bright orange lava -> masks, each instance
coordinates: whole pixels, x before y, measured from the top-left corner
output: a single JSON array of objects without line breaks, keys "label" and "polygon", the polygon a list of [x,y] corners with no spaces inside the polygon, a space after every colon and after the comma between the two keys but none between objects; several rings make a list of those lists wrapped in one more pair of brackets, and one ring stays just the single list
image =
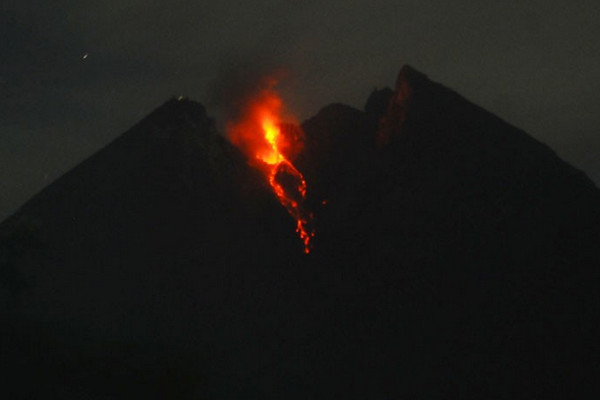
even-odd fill
[{"label": "bright orange lava", "polygon": [[313,215],[303,206],[306,198],[306,182],[303,176],[281,151],[283,147],[290,148],[294,146],[291,142],[282,132],[282,120],[281,116],[283,105],[282,101],[278,95],[273,89],[274,81],[272,83],[247,102],[239,120],[228,124],[227,133],[230,140],[244,152],[250,158],[250,163],[265,173],[267,179],[272,189],[279,201],[296,221],[296,231],[299,235],[304,245],[304,251],[307,255],[311,249],[311,240],[314,235],[311,225]]}]

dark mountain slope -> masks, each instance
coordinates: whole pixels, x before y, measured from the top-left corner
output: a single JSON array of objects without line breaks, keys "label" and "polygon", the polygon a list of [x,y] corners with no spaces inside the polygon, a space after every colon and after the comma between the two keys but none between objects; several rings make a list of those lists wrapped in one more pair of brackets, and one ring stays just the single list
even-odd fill
[{"label": "dark mountain slope", "polygon": [[[560,160],[548,147],[416,71],[405,66],[398,79],[396,89],[385,111],[365,113],[347,109],[326,109],[305,124],[308,137],[335,136],[329,142],[342,142],[353,150],[339,153],[337,148],[313,155],[339,168],[313,172],[318,178],[331,180],[315,198],[327,198],[327,205],[320,207],[314,256],[329,267],[321,272],[340,285],[329,309],[346,311],[323,343],[323,354],[332,359],[331,349],[338,348],[335,365],[344,367],[323,378],[335,393],[353,382],[352,392],[375,398],[386,398],[390,392],[419,398],[436,394],[446,397],[509,398],[598,391],[594,381],[599,353],[594,336],[598,334],[600,242],[600,192],[585,175]],[[365,143],[363,126],[375,115],[382,115],[379,130],[371,129],[371,143]],[[323,318],[332,321],[338,318],[334,313]],[[362,154],[354,164],[351,154]],[[340,339],[339,332],[351,333]]]},{"label": "dark mountain slope", "polygon": [[[291,257],[303,251],[294,233],[294,225],[257,172],[249,169],[240,153],[216,133],[201,104],[171,100],[105,148],[45,189],[2,225],[3,281],[2,315],[10,318],[3,322],[3,363],[14,375],[13,383],[29,381],[31,385],[13,387],[12,397],[32,398],[55,392],[58,398],[69,397],[68,393],[160,397],[162,392],[190,392],[203,385],[208,393],[213,385],[236,392],[236,382],[256,373],[271,356],[265,356],[248,368],[249,359],[264,345],[255,339],[264,336],[263,330],[277,331],[278,312],[293,282],[285,276],[303,260]],[[219,383],[220,363],[226,366],[227,384]]]},{"label": "dark mountain slope", "polygon": [[[363,112],[341,104],[329,105],[302,125],[306,134],[305,150],[294,161],[308,181],[308,202],[316,216],[315,250],[305,257],[291,221],[261,178],[245,162],[236,149],[215,134],[211,121],[198,103],[170,101],[123,136],[46,189],[0,227],[3,302],[2,363],[12,371],[7,382],[13,398],[293,398],[576,398],[599,392],[595,377],[599,357],[598,338],[600,239],[600,192],[583,174],[560,160],[548,147],[407,66],[401,71],[394,91],[386,89],[372,93]],[[32,384],[20,385],[24,377]]]}]

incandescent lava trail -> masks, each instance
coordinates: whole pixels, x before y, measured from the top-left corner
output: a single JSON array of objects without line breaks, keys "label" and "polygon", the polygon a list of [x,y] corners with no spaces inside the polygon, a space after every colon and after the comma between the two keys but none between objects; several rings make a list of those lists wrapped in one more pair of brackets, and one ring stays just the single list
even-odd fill
[{"label": "incandescent lava trail", "polygon": [[[283,132],[301,133],[299,127],[285,123],[282,119],[283,103],[274,88],[276,80],[268,80],[263,88],[245,101],[238,119],[227,124],[227,135],[231,141],[245,153],[251,165],[262,171],[279,201],[296,221],[296,230],[304,245],[304,251],[307,255],[311,249],[311,240],[315,234],[312,227],[313,214],[305,208],[305,204],[307,185],[303,176],[286,156],[300,151],[300,144],[290,135]],[[295,129],[283,129],[291,126]]]}]

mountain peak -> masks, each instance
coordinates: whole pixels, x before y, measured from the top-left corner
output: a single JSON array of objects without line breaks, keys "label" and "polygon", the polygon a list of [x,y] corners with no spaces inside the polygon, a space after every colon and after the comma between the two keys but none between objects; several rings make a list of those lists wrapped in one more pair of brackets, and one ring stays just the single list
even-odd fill
[{"label": "mountain peak", "polygon": [[427,80],[426,76],[409,66],[404,65],[398,75],[396,82],[395,91],[390,95],[386,110],[379,118],[379,127],[376,140],[379,147],[383,146],[389,143],[393,137],[399,136],[405,121],[408,105],[413,93],[414,85]]},{"label": "mountain peak", "polygon": [[214,121],[208,117],[205,107],[200,103],[180,96],[176,98],[174,97],[170,99],[150,113],[140,124],[149,123],[155,125],[160,129],[167,128],[171,129],[180,128],[185,125],[194,126],[214,126]]},{"label": "mountain peak", "polygon": [[421,81],[428,80],[428,76],[409,65],[403,65],[397,77],[396,84],[397,88],[401,82],[415,83]]}]

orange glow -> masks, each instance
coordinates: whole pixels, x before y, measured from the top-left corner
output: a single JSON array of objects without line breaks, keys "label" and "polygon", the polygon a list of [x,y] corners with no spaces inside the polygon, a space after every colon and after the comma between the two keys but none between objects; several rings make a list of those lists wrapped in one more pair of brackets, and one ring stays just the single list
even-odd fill
[{"label": "orange glow", "polygon": [[307,185],[303,176],[283,153],[283,149],[287,149],[286,154],[299,152],[299,145],[282,133],[282,121],[283,102],[273,88],[275,81],[269,81],[269,85],[246,102],[240,118],[227,124],[227,134],[230,140],[248,156],[250,164],[262,171],[279,201],[296,221],[296,230],[304,245],[304,253],[309,254],[311,247],[311,240],[314,235],[311,225],[313,215],[304,206]]}]

